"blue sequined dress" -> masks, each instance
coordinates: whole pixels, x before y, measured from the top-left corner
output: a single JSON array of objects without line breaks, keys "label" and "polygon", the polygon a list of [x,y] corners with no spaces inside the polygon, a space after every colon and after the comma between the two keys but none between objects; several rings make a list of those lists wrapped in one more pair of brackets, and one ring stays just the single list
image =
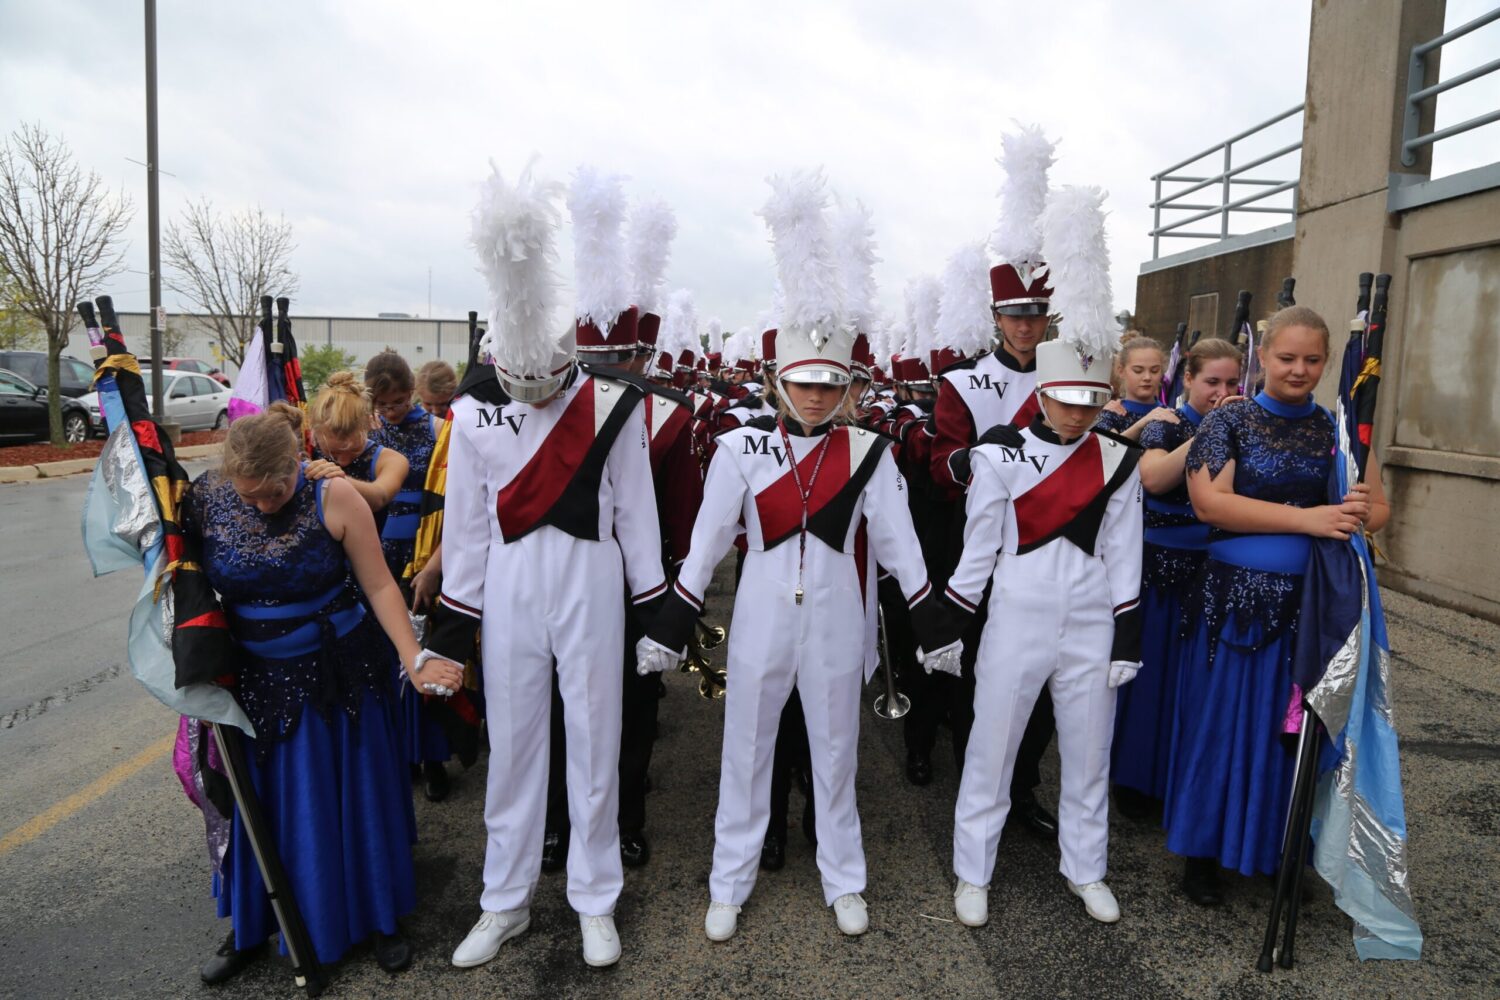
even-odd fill
[{"label": "blue sequined dress", "polygon": [[1119,399],[1126,412],[1122,414],[1107,410],[1101,411],[1093,428],[1120,434],[1132,426],[1148,413],[1157,408],[1157,403],[1141,403],[1127,399]]},{"label": "blue sequined dress", "polygon": [[[1193,623],[1180,663],[1164,819],[1169,850],[1190,857],[1213,858],[1245,875],[1277,870],[1294,757],[1282,734],[1292,686],[1291,667],[1300,598],[1311,538],[1300,534],[1241,535],[1213,529],[1201,584],[1194,588],[1190,610]],[[1189,475],[1203,467],[1215,475],[1232,459],[1235,463],[1233,490],[1240,496],[1302,508],[1324,505],[1334,441],[1331,416],[1312,402],[1293,408],[1262,393],[1254,400],[1230,405],[1205,416],[1186,460]]]},{"label": "blue sequined dress", "polygon": [[[383,551],[394,578],[400,581],[414,554],[423,491],[436,440],[433,430],[433,418],[419,405],[415,405],[401,421],[391,424],[381,417],[381,427],[372,434],[372,441],[406,456],[409,464],[409,472],[399,491],[388,506],[381,533]],[[452,755],[447,735],[428,708],[425,697],[409,684],[401,686],[400,714],[405,752],[410,763],[416,764],[428,761],[445,761]]]},{"label": "blue sequined dress", "polygon": [[[1159,800],[1165,799],[1171,747],[1171,724],[1176,695],[1178,664],[1185,638],[1184,611],[1189,592],[1203,564],[1210,530],[1194,516],[1185,482],[1165,494],[1146,494],[1144,504],[1144,555],[1142,567],[1142,670],[1132,682],[1118,689],[1110,777],[1113,784],[1133,789]],[[1176,410],[1180,422],[1154,421],[1141,429],[1141,447],[1172,452],[1194,436],[1203,417],[1185,404]]]},{"label": "blue sequined dress", "polygon": [[[394,650],[355,589],[342,547],[323,526],[320,483],[300,478],[291,500],[277,513],[265,515],[238,498],[230,481],[212,470],[194,481],[186,502],[185,529],[201,539],[204,572],[223,601],[239,655],[235,696],[258,733],[246,741],[254,782],[320,960],[331,963],[373,932],[395,933],[397,919],[415,907],[411,846],[416,830],[405,763],[400,753],[390,672]],[[278,927],[237,810],[221,875],[215,886],[220,916],[232,916],[237,948],[248,948],[266,940]]]}]

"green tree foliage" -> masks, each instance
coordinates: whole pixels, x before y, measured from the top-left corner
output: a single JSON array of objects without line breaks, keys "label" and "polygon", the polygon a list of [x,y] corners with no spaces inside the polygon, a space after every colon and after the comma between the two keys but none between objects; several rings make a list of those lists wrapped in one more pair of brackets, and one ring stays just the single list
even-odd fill
[{"label": "green tree foliage", "polygon": [[300,349],[300,360],[304,384],[309,393],[313,392],[324,383],[331,374],[337,371],[354,368],[356,358],[353,354],[341,348],[330,345],[320,345]]}]

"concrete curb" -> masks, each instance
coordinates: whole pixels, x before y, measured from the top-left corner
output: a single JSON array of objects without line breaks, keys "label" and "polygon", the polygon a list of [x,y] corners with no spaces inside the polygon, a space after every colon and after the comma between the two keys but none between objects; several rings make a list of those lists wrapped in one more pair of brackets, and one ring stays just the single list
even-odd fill
[{"label": "concrete curb", "polygon": [[[29,481],[39,479],[54,478],[92,472],[97,462],[97,457],[86,458],[17,466],[0,466],[0,484]],[[191,459],[208,457],[219,454],[222,449],[221,443],[181,447],[174,452],[179,459]]]}]

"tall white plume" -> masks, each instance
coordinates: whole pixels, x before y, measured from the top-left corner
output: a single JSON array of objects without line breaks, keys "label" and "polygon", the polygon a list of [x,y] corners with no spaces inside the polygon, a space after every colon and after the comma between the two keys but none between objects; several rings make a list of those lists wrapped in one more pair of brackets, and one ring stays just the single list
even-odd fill
[{"label": "tall white plume", "polygon": [[712,317],[707,320],[706,327],[708,345],[707,350],[712,353],[722,353],[724,344],[723,326],[721,320],[717,317]]},{"label": "tall white plume", "polygon": [[753,357],[753,339],[755,335],[750,326],[744,326],[725,338],[722,353],[723,364],[727,367],[732,367],[742,360]]},{"label": "tall white plume", "polygon": [[920,358],[926,363],[928,352],[944,346],[937,338],[937,322],[940,310],[941,284],[938,278],[929,274],[922,274],[911,280],[907,287],[909,329],[906,353]]},{"label": "tall white plume", "polygon": [[784,298],[779,327],[809,336],[819,349],[843,322],[842,292],[832,250],[830,229],[826,214],[829,199],[823,172],[819,169],[769,177],[771,194],[759,213],[770,229],[780,285]]},{"label": "tall white plume", "polygon": [[662,350],[669,351],[675,360],[684,350],[701,351],[696,310],[693,295],[690,289],[677,289],[670,293],[658,339],[658,347]]},{"label": "tall white plume", "polygon": [[651,312],[661,315],[661,292],[672,243],[679,227],[673,210],[663,199],[653,197],[637,201],[629,216],[627,241],[630,263],[631,299],[642,313]]},{"label": "tall white plume", "polygon": [[589,165],[582,165],[576,171],[569,188],[567,202],[573,226],[575,307],[576,317],[583,322],[592,322],[602,331],[608,330],[622,312],[632,304],[630,278],[623,233],[627,202],[622,175],[603,173]]},{"label": "tall white plume", "polygon": [[845,319],[856,331],[873,335],[878,291],[874,275],[874,265],[882,260],[876,254],[876,245],[870,210],[856,198],[852,205],[840,204],[834,218],[833,230],[834,250],[841,281]]},{"label": "tall white plume", "polygon": [[948,259],[942,277],[941,295],[936,326],[937,342],[972,357],[989,350],[993,340],[994,321],[991,311],[991,293],[989,281],[989,259],[982,240],[963,246]]},{"label": "tall white plume", "polygon": [[470,241],[479,258],[479,270],[487,282],[491,303],[486,349],[497,363],[512,373],[532,375],[548,373],[572,324],[562,325],[557,314],[561,296],[556,272],[557,240],[560,217],[557,201],[563,191],[560,183],[535,178],[533,157],[512,186],[491,160],[491,175],[481,184],[479,201],[471,216]]},{"label": "tall white plume", "polygon": [[1118,345],[1119,324],[1114,317],[1103,204],[1106,194],[1102,188],[1090,186],[1065,186],[1052,192],[1042,216],[1043,243],[1041,248],[1047,263],[1048,284],[1053,288],[1050,309],[1059,315],[1059,339],[1072,343],[1085,357],[1109,358]]},{"label": "tall white plume", "polygon": [[990,239],[990,249],[1005,263],[1016,265],[1034,265],[1042,261],[1042,232],[1040,220],[1047,201],[1048,187],[1048,171],[1054,160],[1055,144],[1047,139],[1039,126],[1017,124],[1017,131],[1006,133],[1002,139],[1002,156],[996,160],[1005,169],[1006,179],[1000,190],[1000,217]]}]

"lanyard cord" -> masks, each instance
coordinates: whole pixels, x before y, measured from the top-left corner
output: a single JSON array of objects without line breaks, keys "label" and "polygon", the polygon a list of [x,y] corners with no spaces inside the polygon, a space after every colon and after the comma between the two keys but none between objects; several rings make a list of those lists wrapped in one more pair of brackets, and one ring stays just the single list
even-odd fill
[{"label": "lanyard cord", "polygon": [[806,489],[803,488],[797,461],[784,423],[777,423],[790,462],[792,475],[801,503],[801,524],[799,536],[799,569],[798,584],[794,595],[796,603],[799,607],[803,603],[804,591],[803,586],[810,499],[831,440],[832,428],[824,435],[824,439],[818,447],[818,452]]}]

